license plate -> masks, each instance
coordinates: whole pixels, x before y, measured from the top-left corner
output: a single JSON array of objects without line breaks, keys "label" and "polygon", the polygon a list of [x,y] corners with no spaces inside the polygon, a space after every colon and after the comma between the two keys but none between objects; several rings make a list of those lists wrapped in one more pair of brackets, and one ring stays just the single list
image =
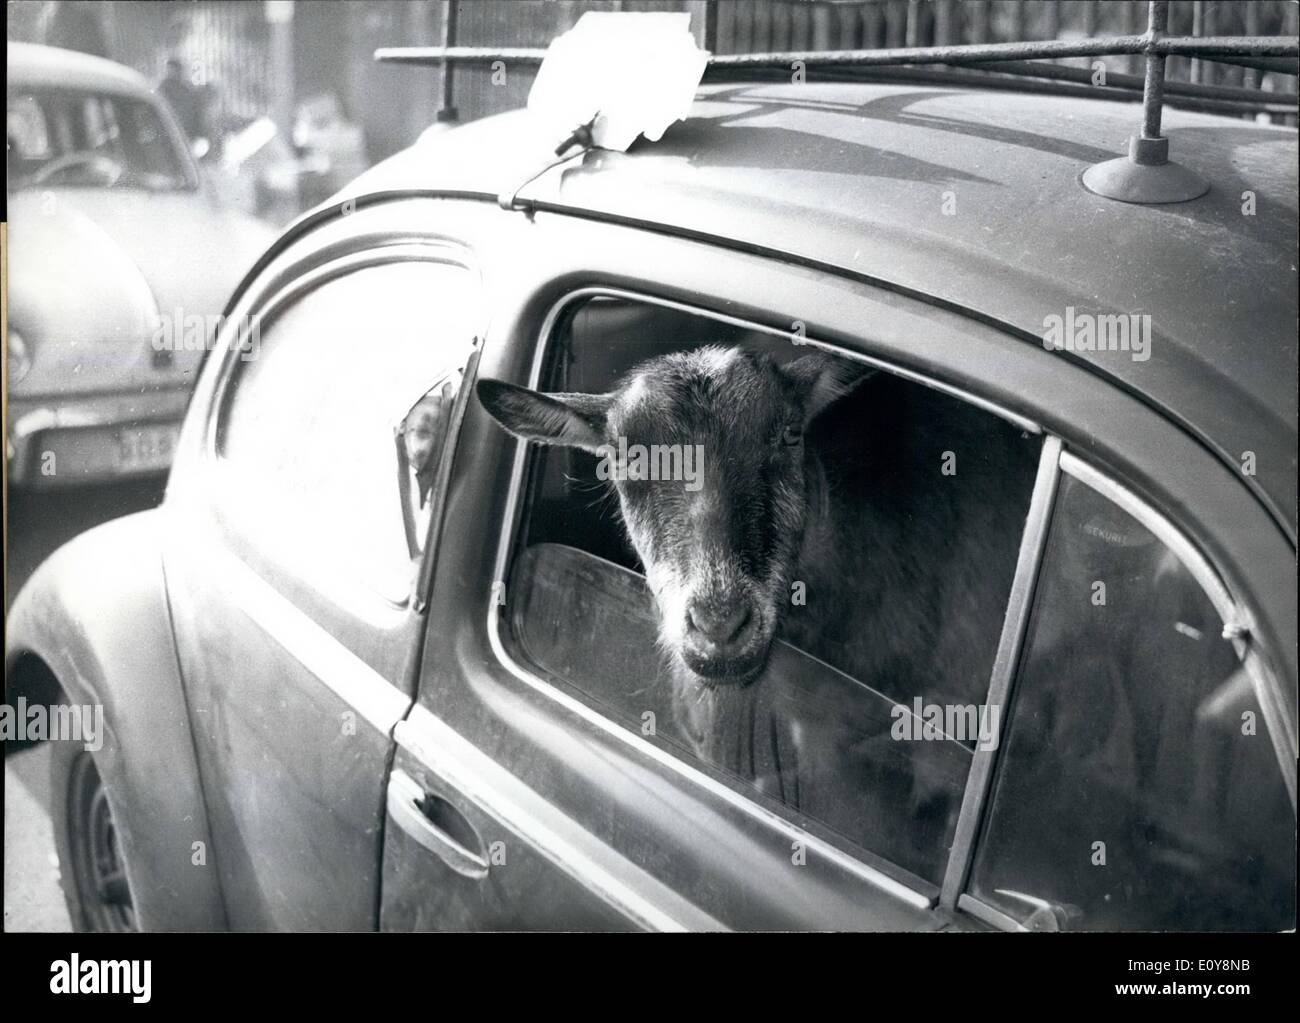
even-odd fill
[{"label": "license plate", "polygon": [[50,431],[38,437],[33,469],[34,483],[52,485],[66,481],[110,479],[114,477],[164,471],[170,466],[179,433],[179,423],[130,426],[85,428]]},{"label": "license plate", "polygon": [[126,473],[158,471],[165,470],[170,466],[180,428],[172,423],[166,425],[123,428],[117,432],[116,445],[119,471]]}]

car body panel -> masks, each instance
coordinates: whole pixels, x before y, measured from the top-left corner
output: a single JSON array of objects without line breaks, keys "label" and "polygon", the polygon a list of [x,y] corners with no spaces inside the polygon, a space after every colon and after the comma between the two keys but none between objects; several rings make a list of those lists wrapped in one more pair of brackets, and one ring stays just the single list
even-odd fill
[{"label": "car body panel", "polygon": [[[233,926],[332,929],[431,927],[434,907],[423,871],[396,840],[383,861],[418,896],[395,900],[378,919],[378,887],[384,809],[385,757],[391,749],[392,732],[410,704],[401,687],[412,683],[424,618],[402,608],[382,612],[376,603],[362,620],[350,605],[305,583],[277,565],[274,551],[258,541],[256,517],[242,516],[213,456],[212,440],[225,381],[222,352],[205,368],[185,430],[167,501],[189,525],[168,551],[182,656],[189,668],[196,731],[222,721],[222,742],[200,737],[206,770],[220,781],[222,795],[213,801],[230,862],[228,887],[239,893],[232,911]],[[445,907],[478,905],[478,915],[436,914],[443,927],[474,919],[524,924],[539,919],[538,905],[568,904],[566,920],[616,927],[618,915],[558,872],[555,863],[530,850],[522,837],[509,838],[509,894],[439,885]],[[385,252],[379,236],[367,230],[368,210],[287,249],[235,309],[242,317],[280,299],[282,283],[301,279],[352,252]],[[479,829],[504,842],[507,832],[468,804],[462,811]],[[339,736],[340,715],[351,712],[358,721],[354,734]],[[325,751],[311,754],[313,770],[300,769],[303,748]],[[279,808],[273,818],[264,813],[268,801]],[[234,584],[211,584],[217,574]]]},{"label": "car body panel", "polygon": [[[177,525],[163,542],[178,650],[185,671],[189,711],[209,796],[218,862],[229,898],[230,926],[244,930],[369,930],[377,926],[385,779],[393,750],[392,729],[412,702],[407,694],[423,620],[409,604],[396,607],[375,594],[318,586],[320,575],[306,580],[257,511],[259,496],[224,469],[214,453],[215,412],[226,378],[243,353],[224,351],[206,367],[183,431],[166,501]],[[277,294],[271,287],[242,310],[250,315]],[[328,577],[328,548],[318,552]],[[306,269],[296,262],[295,278]]]},{"label": "car body panel", "polygon": [[[1190,203],[1139,207],[1091,195],[1077,180],[1087,166],[1120,155],[1138,122],[1137,108],[1117,102],[914,85],[805,83],[704,87],[688,120],[624,154],[594,150],[534,177],[549,158],[520,111],[436,135],[369,171],[343,194],[407,187],[514,193],[521,203],[707,238],[848,273],[1001,324],[1028,342],[1041,345],[1047,317],[1066,311],[1151,314],[1152,358],[1135,362],[1126,352],[1057,353],[1062,361],[1081,361],[1152,403],[1239,469],[1243,451],[1256,452],[1258,475],[1241,475],[1296,540],[1296,450],[1297,132],[1178,110],[1163,113],[1172,156],[1212,182],[1209,194]],[[1254,216],[1245,212],[1248,191],[1256,204]]]},{"label": "car body panel", "polygon": [[[377,911],[383,782],[391,749],[390,729],[409,702],[380,676],[370,674],[361,692],[329,685],[336,671],[349,675],[355,654],[326,644],[330,635],[267,580],[268,569],[248,552],[232,553],[216,536],[210,518],[170,535],[166,557],[177,647],[185,671],[187,703],[213,828],[214,859],[226,892],[229,927],[238,930],[338,931],[374,929]],[[393,648],[410,639],[397,630],[388,639]]]},{"label": "car body panel", "polygon": [[6,622],[6,676],[11,677],[24,657],[38,657],[56,678],[72,704],[102,706],[106,735],[94,759],[106,786],[125,853],[136,913],[142,927],[163,930],[210,930],[226,928],[222,895],[211,857],[213,846],[172,633],[159,541],[165,511],[153,509],[98,526],[67,543],[40,566],[16,597]]}]

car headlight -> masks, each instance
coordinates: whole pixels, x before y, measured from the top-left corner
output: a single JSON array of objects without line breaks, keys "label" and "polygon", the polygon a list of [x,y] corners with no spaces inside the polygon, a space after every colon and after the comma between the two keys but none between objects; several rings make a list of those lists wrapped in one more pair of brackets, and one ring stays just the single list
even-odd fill
[{"label": "car headlight", "polygon": [[17,331],[11,328],[8,332],[7,360],[8,364],[8,378],[10,385],[18,383],[25,377],[31,366],[31,355],[26,343]]}]

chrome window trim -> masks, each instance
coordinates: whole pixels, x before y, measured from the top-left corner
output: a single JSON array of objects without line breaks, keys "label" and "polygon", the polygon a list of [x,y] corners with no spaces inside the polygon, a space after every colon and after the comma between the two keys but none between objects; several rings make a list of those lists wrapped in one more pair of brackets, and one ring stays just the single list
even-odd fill
[{"label": "chrome window trim", "polygon": [[[497,601],[488,600],[487,631],[491,648],[501,665],[522,682],[579,717],[719,799],[792,840],[805,843],[807,848],[845,871],[918,909],[934,909],[938,899],[863,861],[752,800],[671,753],[644,739],[523,667],[507,651],[501,637],[502,622]],[[594,297],[608,297],[658,306],[781,338],[859,361],[972,404],[1032,434],[1042,434],[1041,426],[987,400],[886,361],[736,317],[681,302],[617,287],[587,286],[565,293],[549,308],[541,326],[527,385],[538,387],[556,323],[569,305]],[[506,508],[494,566],[494,579],[505,579],[522,509],[521,501],[530,446],[518,442],[506,502]]]},{"label": "chrome window trim", "polygon": [[[612,286],[588,286],[566,293],[547,314],[547,322],[552,323],[564,306],[572,302],[593,297],[610,297],[652,305],[690,314],[785,340],[795,347],[806,347],[830,352],[842,358],[848,358],[948,395],[980,408],[1028,433],[1040,435],[1043,431],[1039,424],[994,402],[959,387],[940,381],[892,362],[816,339],[686,303]],[[530,377],[530,386],[536,388],[546,347],[544,338],[537,351]]]},{"label": "chrome window trim", "polygon": [[1007,730],[1012,690],[1026,636],[1036,584],[1045,550],[1059,482],[1062,441],[1050,434],[1042,445],[1038,469],[1019,550],[1014,576],[986,697],[986,705],[1000,707],[998,741],[992,749],[977,748],[967,781],[943,881],[940,902],[946,908],[960,908],[960,899],[969,873],[1002,739]]},{"label": "chrome window trim", "polygon": [[1028,933],[1029,929],[1012,917],[966,893],[961,893],[957,900],[956,908],[985,923],[1004,931],[1021,932]]}]

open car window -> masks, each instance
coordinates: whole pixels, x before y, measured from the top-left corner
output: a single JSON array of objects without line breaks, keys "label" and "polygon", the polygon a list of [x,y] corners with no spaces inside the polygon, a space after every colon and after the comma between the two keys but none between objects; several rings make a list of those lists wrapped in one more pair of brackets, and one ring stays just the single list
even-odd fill
[{"label": "open car window", "polygon": [[[853,407],[826,410],[816,429],[827,456],[882,475],[876,498],[862,487],[862,549],[843,562],[844,573],[862,581],[858,592],[833,595],[795,579],[784,620],[761,675],[747,686],[706,689],[684,684],[659,638],[659,609],[620,517],[619,501],[590,453],[567,447],[537,448],[531,455],[524,514],[503,602],[507,644],[520,660],[624,726],[719,776],[755,800],[927,883],[940,883],[981,727],[997,731],[983,704],[1002,625],[1041,442],[983,410],[883,371],[865,381]],[[766,354],[784,364],[809,352],[788,340],[657,305],[601,297],[585,302],[560,320],[540,383],[541,390],[600,393],[648,358],[708,345]],[[933,527],[950,535],[891,583],[909,592],[891,612],[883,580],[871,576],[872,544],[887,545],[940,495],[987,489],[995,471],[1000,481],[998,511],[961,521],[939,508]],[[953,545],[983,552],[963,565],[970,587],[943,583]],[[1018,461],[1014,473],[987,460],[980,438],[991,436]],[[893,612],[924,621],[924,628],[898,629]],[[935,424],[949,415],[953,429],[937,447]],[[943,674],[960,662],[961,678]]]}]

